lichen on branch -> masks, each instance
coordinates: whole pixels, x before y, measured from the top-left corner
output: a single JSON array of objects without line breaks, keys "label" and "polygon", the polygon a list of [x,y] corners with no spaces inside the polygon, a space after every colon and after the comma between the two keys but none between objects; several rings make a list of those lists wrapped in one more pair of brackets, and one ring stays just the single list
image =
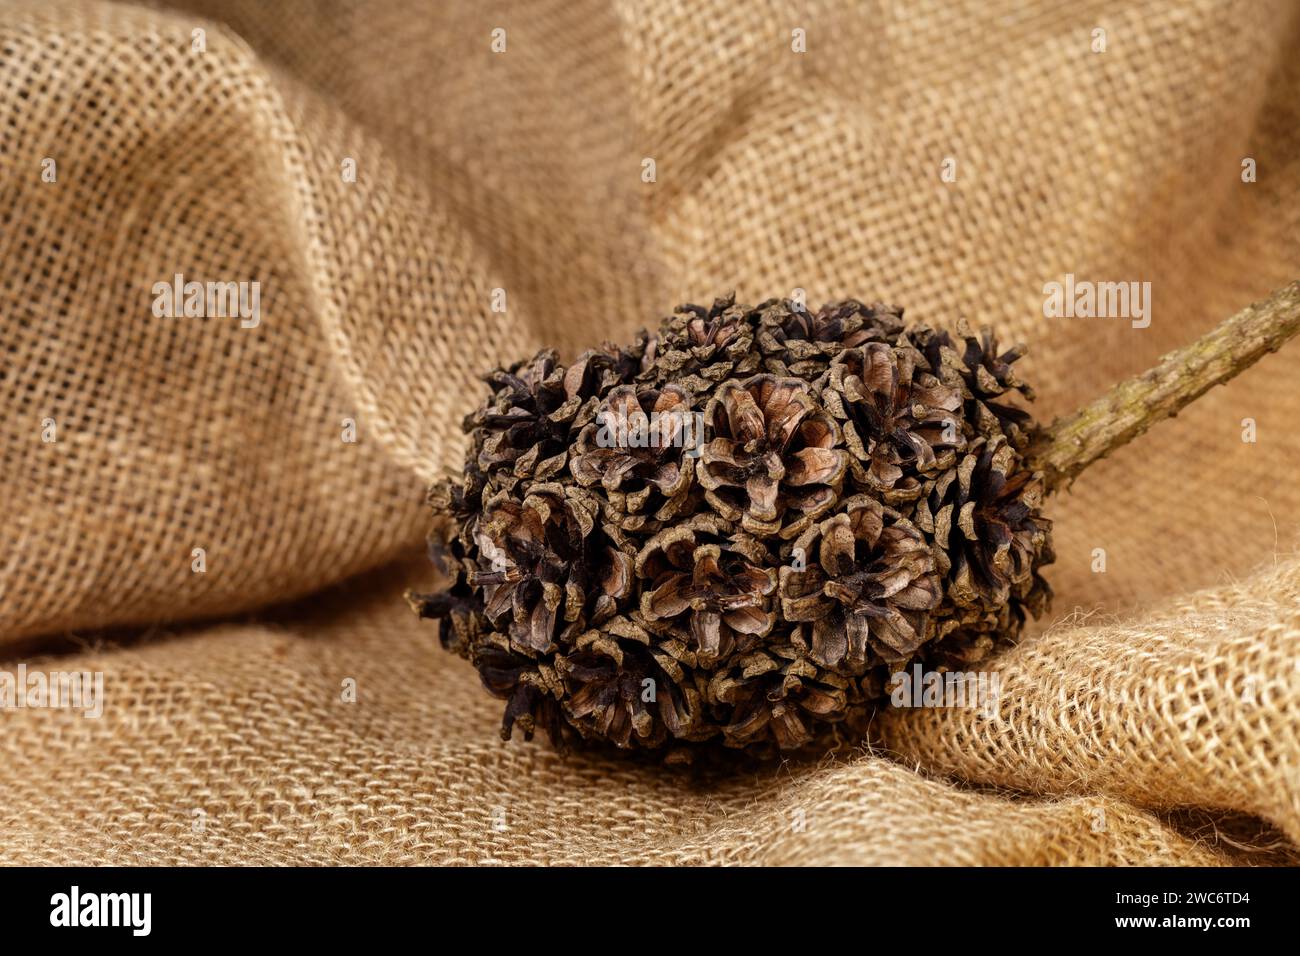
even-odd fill
[{"label": "lichen on branch", "polygon": [[1147,431],[1153,425],[1173,415],[1214,386],[1228,381],[1300,332],[1300,281],[1294,282],[1230,317],[1196,341],[1165,355],[1154,367],[1117,385],[1078,411],[1062,416],[1037,434],[1027,455],[1032,468],[1043,471],[1049,491],[1067,486],[1083,469]]}]

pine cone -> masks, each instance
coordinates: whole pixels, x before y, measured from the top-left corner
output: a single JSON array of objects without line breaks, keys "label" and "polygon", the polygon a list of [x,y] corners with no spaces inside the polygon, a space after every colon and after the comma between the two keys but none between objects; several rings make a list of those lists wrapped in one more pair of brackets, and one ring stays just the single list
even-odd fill
[{"label": "pine cone", "polygon": [[483,475],[480,487],[496,473],[508,468],[516,479],[548,480],[563,471],[572,434],[592,419],[600,398],[616,383],[628,381],[639,367],[633,352],[620,352],[608,345],[604,349],[588,351],[566,369],[559,364],[555,350],[542,350],[531,360],[493,373],[486,378],[495,391],[494,398],[465,420],[465,430],[474,437],[475,470]]},{"label": "pine cone", "polygon": [[645,580],[640,609],[641,619],[653,630],[672,633],[662,625],[672,623],[690,638],[690,647],[698,664],[707,667],[736,653],[744,654],[758,646],[774,625],[775,615],[769,608],[769,597],[776,589],[776,573],[770,566],[774,560],[760,544],[746,534],[727,535],[727,524],[713,515],[701,515],[654,536],[637,556],[635,564],[637,576]]},{"label": "pine cone", "polygon": [[556,670],[564,685],[562,704],[564,716],[585,737],[608,740],[621,747],[630,747],[634,736],[639,746],[654,747],[662,745],[669,735],[664,723],[656,718],[658,699],[646,700],[646,681],[668,683],[647,649],[594,630],[583,635],[573,653],[557,658]]},{"label": "pine cone", "polygon": [[509,641],[500,632],[490,632],[471,650],[470,659],[478,671],[483,686],[492,695],[507,701],[501,729],[501,738],[509,740],[516,723],[522,728],[526,739],[532,739],[536,728],[541,727],[552,741],[561,744],[567,737],[565,724],[555,694],[534,660],[511,649]]},{"label": "pine cone", "polygon": [[778,375],[800,377],[812,381],[824,372],[832,359],[844,349],[859,346],[869,342],[891,342],[903,330],[902,310],[882,303],[865,306],[854,299],[830,305],[811,313],[790,300],[770,300],[759,307],[760,314],[758,339],[766,370]]},{"label": "pine cone", "polygon": [[822,398],[834,417],[842,421],[845,441],[853,455],[857,482],[893,504],[913,500],[922,493],[922,481],[952,466],[956,451],[966,444],[957,413],[962,407],[961,393],[930,374],[924,357],[913,347],[894,347],[874,342],[858,348],[846,349],[832,361]]},{"label": "pine cone", "polygon": [[841,432],[829,415],[817,405],[808,382],[762,374],[743,381],[723,382],[704,410],[705,431],[715,436],[704,448],[700,462],[699,480],[708,502],[726,520],[738,523],[750,533],[792,538],[835,504],[847,464],[847,454],[840,448]]},{"label": "pine cone", "polygon": [[521,503],[502,494],[488,502],[476,522],[473,539],[478,551],[479,568],[469,574],[469,585],[482,589],[485,615],[495,627],[506,629],[513,647],[540,654],[553,651],[558,621],[562,620],[575,628],[579,622],[599,621],[614,614],[619,599],[631,595],[631,558],[608,543],[596,528],[596,506],[558,484],[535,484]]},{"label": "pine cone", "polygon": [[734,295],[717,299],[709,309],[694,305],[680,305],[657,335],[650,338],[647,354],[652,360],[642,378],[660,386],[670,382],[696,393],[706,394],[721,381],[758,372],[759,357],[754,350],[754,333],[751,308],[743,305],[737,306]]},{"label": "pine cone", "polygon": [[946,333],[902,325],[902,310],[848,300],[808,313],[781,299],[752,308],[727,297],[707,308],[683,305],[661,328],[623,351],[607,344],[564,368],[549,350],[487,377],[494,394],[465,424],[471,445],[462,477],[431,490],[430,502],[441,519],[429,549],[446,582],[442,591],[409,597],[422,616],[441,619],[441,643],[472,661],[488,691],[506,702],[501,734],[544,732],[558,747],[588,739],[680,758],[711,742],[761,755],[858,738],[896,671],[916,661],[931,667],[965,666],[1012,639],[1051,595],[1038,570],[1051,561],[1050,524],[1041,514],[1042,477],[1026,468],[1020,449],[1031,423],[1015,397],[1033,395],[1010,370],[1021,350],[999,352],[992,336],[965,336],[961,350]]},{"label": "pine cone", "polygon": [[807,530],[794,544],[795,563],[780,568],[781,609],[786,620],[813,622],[811,659],[819,665],[833,668],[845,666],[849,674],[861,675],[869,665],[907,661],[925,641],[928,612],[939,604],[942,594],[935,560],[922,533],[913,525],[869,496],[859,495],[845,501],[838,513]]},{"label": "pine cone", "polygon": [[937,478],[927,499],[917,504],[916,523],[934,538],[940,571],[948,578],[946,592],[956,606],[996,609],[1008,606],[1013,593],[1019,602],[1037,613],[1051,593],[1035,571],[1054,558],[1050,548],[1050,521],[1040,514],[1042,491],[1041,478],[1024,469],[1015,451],[1001,434],[992,439],[977,438],[957,465]]},{"label": "pine cone", "polygon": [[447,528],[435,527],[428,539],[428,556],[442,579],[450,582],[442,590],[427,594],[408,594],[408,600],[421,616],[440,619],[440,642],[444,649],[466,656],[491,627],[484,614],[481,591],[470,584],[469,577],[477,565],[466,557],[464,547],[459,539],[446,533]]},{"label": "pine cone", "polygon": [[1033,391],[1018,379],[1012,365],[1024,355],[1023,347],[1015,347],[999,353],[996,338],[991,329],[985,328],[978,339],[965,327],[965,322],[957,326],[964,340],[960,353],[947,332],[930,333],[921,338],[921,345],[934,372],[943,380],[960,388],[967,403],[965,414],[978,434],[989,435],[1004,434],[1015,448],[1024,448],[1032,418],[1027,411],[1006,401],[1014,391],[1028,400],[1035,398]]},{"label": "pine cone", "polygon": [[851,696],[850,681],[820,670],[807,658],[804,649],[790,645],[772,647],[772,653],[757,652],[734,661],[716,671],[708,687],[707,700],[718,712],[730,715],[721,729],[724,745],[762,754],[774,748],[777,752],[798,749],[813,741],[819,724],[840,722],[847,717],[851,704],[858,702]]},{"label": "pine cone", "polygon": [[657,510],[656,523],[672,517],[685,507],[694,474],[694,459],[686,453],[698,444],[696,417],[691,410],[692,395],[680,386],[668,385],[661,390],[643,386],[620,385],[611,390],[592,423],[585,426],[574,443],[570,471],[578,484],[589,487],[599,484],[608,498],[607,514],[617,517],[621,526],[630,530],[647,529],[647,518]]}]

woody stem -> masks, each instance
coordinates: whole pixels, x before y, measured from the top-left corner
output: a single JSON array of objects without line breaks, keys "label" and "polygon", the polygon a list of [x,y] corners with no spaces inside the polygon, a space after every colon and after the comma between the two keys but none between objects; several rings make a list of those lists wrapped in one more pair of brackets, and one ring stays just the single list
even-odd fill
[{"label": "woody stem", "polygon": [[1173,415],[1214,386],[1228,381],[1269,352],[1275,351],[1300,330],[1300,280],[1278,290],[1266,299],[1246,307],[1191,344],[1166,354],[1152,369],[1119,384],[1080,410],[1060,417],[1036,435],[1028,454],[1029,464],[1044,473],[1049,491],[1060,490],[1091,464],[1140,435],[1156,423]]}]

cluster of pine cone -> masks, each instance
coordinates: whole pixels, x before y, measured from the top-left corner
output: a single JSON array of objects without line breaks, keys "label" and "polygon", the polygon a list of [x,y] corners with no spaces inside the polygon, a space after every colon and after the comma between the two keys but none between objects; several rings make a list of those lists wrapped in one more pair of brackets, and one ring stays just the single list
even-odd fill
[{"label": "cluster of pine cone", "polygon": [[686,305],[631,347],[591,349],[565,368],[552,350],[488,375],[492,395],[463,425],[471,439],[462,477],[435,485],[429,498],[442,521],[430,539],[431,555],[451,584],[438,593],[409,596],[421,616],[442,618],[441,643],[472,661],[488,691],[506,701],[503,731],[543,729],[557,746],[578,737],[688,757],[691,744],[711,741],[761,754],[856,738],[894,673],[918,659],[937,669],[967,668],[1041,611],[1051,593],[1037,569],[1051,561],[1050,522],[1039,512],[1044,482],[1023,463],[1032,422],[1013,395],[1033,396],[1012,370],[1020,350],[999,351],[994,338],[905,325],[900,308],[845,300],[812,313],[789,299],[741,306],[731,296],[706,307]]}]

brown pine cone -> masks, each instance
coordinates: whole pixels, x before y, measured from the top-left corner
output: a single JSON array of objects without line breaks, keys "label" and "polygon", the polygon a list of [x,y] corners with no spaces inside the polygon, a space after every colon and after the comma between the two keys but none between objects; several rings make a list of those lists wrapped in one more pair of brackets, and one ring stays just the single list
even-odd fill
[{"label": "brown pine cone", "polygon": [[478,569],[469,575],[469,585],[482,589],[485,616],[497,627],[506,629],[514,648],[544,654],[554,650],[559,620],[576,630],[586,621],[597,622],[614,614],[618,600],[629,596],[632,582],[632,559],[607,542],[596,527],[597,505],[557,483],[535,485],[521,503],[502,494],[488,501],[472,532],[478,551]]},{"label": "brown pine cone", "polygon": [[939,476],[927,498],[916,505],[916,524],[934,537],[940,572],[947,578],[946,594],[959,607],[1006,608],[1013,593],[1036,613],[1050,594],[1036,569],[1053,560],[1049,537],[1051,522],[1039,512],[1043,491],[1041,477],[1022,468],[1018,455],[1003,436],[976,439],[954,468]]},{"label": "brown pine cone", "polygon": [[557,746],[585,740],[656,751],[673,760],[710,741],[760,755],[856,740],[887,693],[891,674],[915,661],[932,668],[967,667],[1019,633],[1027,615],[1040,613],[1051,594],[1038,569],[1051,561],[1050,524],[1040,513],[1042,482],[1019,453],[1030,423],[1016,402],[1032,395],[1011,370],[1021,350],[999,351],[992,336],[965,336],[959,348],[946,333],[904,326],[901,310],[849,301],[803,312],[787,300],[770,300],[756,309],[725,298],[707,309],[685,305],[657,331],[625,350],[605,345],[564,368],[550,351],[488,377],[494,394],[466,423],[470,448],[463,475],[432,490],[430,500],[445,526],[431,537],[430,555],[448,583],[441,592],[409,597],[421,615],[441,619],[441,643],[472,661],[489,692],[506,702],[501,733],[544,731]]},{"label": "brown pine cone", "polygon": [[[634,735],[639,746],[655,747],[662,745],[669,735],[663,720],[656,719],[660,685],[667,694],[670,684],[654,661],[646,647],[593,630],[580,637],[573,652],[557,658],[556,670],[564,685],[562,707],[565,716],[582,736],[613,741],[619,747],[630,747]],[[648,688],[654,688],[654,694],[646,694]]]},{"label": "brown pine cone", "polygon": [[694,393],[706,394],[721,381],[738,376],[746,376],[758,371],[759,357],[754,350],[754,331],[749,307],[737,304],[733,295],[717,299],[709,309],[694,305],[681,305],[657,335],[651,337],[646,351],[651,363],[642,378],[654,384],[674,383]]},{"label": "brown pine cone", "polygon": [[788,640],[772,644],[767,650],[728,660],[713,675],[707,687],[706,701],[730,717],[721,729],[723,745],[762,753],[774,746],[777,751],[793,750],[813,742],[817,725],[834,724],[846,719],[851,705],[858,702],[849,680],[819,668],[808,659],[803,646]]},{"label": "brown pine cone", "polygon": [[987,435],[1005,434],[1010,444],[1020,450],[1026,444],[1032,418],[1026,410],[1007,401],[1015,392],[1027,400],[1035,398],[1032,389],[1020,381],[1012,365],[1026,353],[1021,345],[999,352],[996,337],[990,328],[984,328],[979,338],[975,337],[963,322],[958,327],[963,341],[959,347],[946,332],[924,331],[920,337],[920,344],[934,373],[947,383],[960,386],[967,403],[965,414],[976,434]]},{"label": "brown pine cone", "polygon": [[697,662],[706,667],[735,653],[748,653],[770,631],[775,620],[769,598],[776,589],[776,572],[771,568],[772,556],[748,534],[728,535],[726,524],[715,516],[701,515],[652,537],[635,559],[635,572],[645,583],[641,596],[640,615],[648,628],[662,632],[667,622],[690,636],[690,648]]},{"label": "brown pine cone", "polygon": [[780,595],[785,620],[813,622],[811,659],[821,666],[841,668],[856,676],[874,664],[907,660],[924,642],[929,611],[938,605],[942,592],[934,558],[922,533],[897,513],[864,494],[845,500],[837,513],[808,529],[796,540],[792,551],[793,563],[780,568]]},{"label": "brown pine cone", "polygon": [[408,601],[421,616],[440,619],[440,642],[444,649],[467,656],[484,634],[492,629],[484,614],[481,590],[470,584],[470,576],[476,569],[476,563],[467,557],[463,543],[444,522],[433,529],[428,538],[428,556],[442,579],[448,582],[442,590],[426,594],[408,594]]},{"label": "brown pine cone", "polygon": [[921,494],[924,479],[951,467],[957,451],[965,445],[959,414],[963,402],[959,390],[943,384],[930,372],[923,356],[914,348],[872,343],[844,351],[832,361],[821,397],[833,416],[842,422],[845,442],[854,457],[854,474],[860,484],[878,493],[888,503],[911,501]]},{"label": "brown pine cone", "polygon": [[813,313],[789,300],[770,300],[759,307],[760,317],[758,339],[766,370],[783,377],[792,376],[813,381],[824,372],[832,359],[844,349],[860,346],[868,342],[891,342],[903,330],[902,309],[881,303],[866,306],[854,300],[828,305]]},{"label": "brown pine cone", "polygon": [[725,520],[737,522],[750,533],[792,538],[836,502],[848,459],[841,445],[841,432],[831,417],[817,406],[807,382],[761,374],[744,381],[723,382],[704,410],[705,431],[715,436],[704,448],[697,473],[707,501]]},{"label": "brown pine cone", "polygon": [[499,632],[488,632],[470,651],[470,660],[479,673],[482,685],[492,695],[507,702],[502,721],[501,735],[504,740],[510,739],[514,726],[519,725],[528,739],[532,739],[536,729],[541,728],[556,745],[561,745],[568,736],[556,693],[557,688],[548,685],[548,681],[534,659],[514,651],[505,635]]},{"label": "brown pine cone", "polygon": [[611,507],[607,512],[617,517],[624,528],[643,529],[648,514],[662,508],[658,521],[676,514],[683,507],[694,475],[694,460],[688,453],[698,447],[696,416],[691,410],[692,398],[687,390],[674,384],[657,389],[646,386],[619,385],[611,390],[593,422],[583,428],[573,446],[570,470],[575,480],[586,488],[600,484]]}]

